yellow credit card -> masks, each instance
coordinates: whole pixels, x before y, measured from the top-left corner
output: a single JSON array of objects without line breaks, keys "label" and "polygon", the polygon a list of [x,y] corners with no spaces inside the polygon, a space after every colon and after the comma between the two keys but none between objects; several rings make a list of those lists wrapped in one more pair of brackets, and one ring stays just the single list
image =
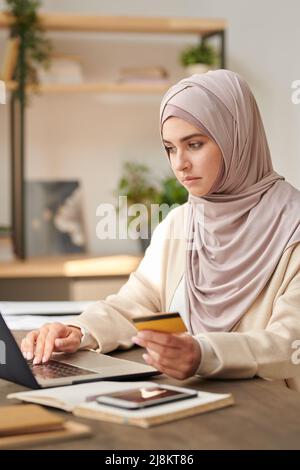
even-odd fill
[{"label": "yellow credit card", "polygon": [[168,313],[161,313],[149,316],[140,317],[133,319],[135,326],[138,331],[147,330],[153,330],[162,332],[175,333],[181,333],[187,331],[186,327],[179,313],[175,312]]}]

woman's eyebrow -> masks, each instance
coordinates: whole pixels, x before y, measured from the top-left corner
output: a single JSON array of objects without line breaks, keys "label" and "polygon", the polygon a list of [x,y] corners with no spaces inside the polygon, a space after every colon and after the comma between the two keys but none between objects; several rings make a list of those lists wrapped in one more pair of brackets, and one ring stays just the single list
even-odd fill
[{"label": "woman's eyebrow", "polygon": [[[202,134],[198,133],[195,133],[191,134],[181,138],[181,139],[178,141],[183,142],[193,137],[206,137]],[[168,143],[173,143],[167,140],[163,139],[163,142]]]}]

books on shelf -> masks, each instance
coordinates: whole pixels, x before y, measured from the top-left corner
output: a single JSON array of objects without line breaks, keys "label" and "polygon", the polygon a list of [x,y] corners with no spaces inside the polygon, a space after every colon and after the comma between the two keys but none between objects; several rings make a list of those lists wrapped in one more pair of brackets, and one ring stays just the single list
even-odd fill
[{"label": "books on shelf", "polygon": [[142,83],[166,83],[169,79],[169,74],[165,68],[161,66],[146,66],[142,67],[124,67],[119,70],[118,82],[123,83],[133,82]]},{"label": "books on shelf", "polygon": [[96,401],[97,396],[104,394],[120,391],[131,390],[140,387],[146,387],[158,385],[153,382],[113,382],[104,381],[93,383],[76,385],[33,391],[21,392],[9,394],[7,398],[28,402],[36,403],[64,410],[72,413],[77,416],[109,422],[132,425],[144,428],[172,421],[225,407],[233,404],[234,400],[231,394],[221,394],[199,391],[197,397],[163,404],[139,410],[128,410],[101,404]]},{"label": "books on shelf", "polygon": [[41,67],[38,70],[38,79],[41,84],[78,84],[83,83],[83,76],[81,60],[79,56],[69,55],[56,54],[52,55],[50,64],[49,68],[45,69]]}]

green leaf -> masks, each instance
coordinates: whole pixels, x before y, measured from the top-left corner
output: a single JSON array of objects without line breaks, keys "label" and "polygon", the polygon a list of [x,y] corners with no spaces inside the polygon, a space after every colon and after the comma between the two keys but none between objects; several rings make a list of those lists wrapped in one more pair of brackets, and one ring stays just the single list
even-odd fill
[{"label": "green leaf", "polygon": [[[153,185],[154,177],[150,169],[146,165],[128,161],[123,164],[123,170],[116,189],[113,194],[117,197],[121,195],[126,196],[128,205],[139,203],[144,204],[148,209],[148,215],[150,218],[151,212],[151,204],[168,204],[170,207],[174,204],[182,204],[186,202],[188,198],[188,192],[178,181],[175,177],[167,177],[157,182],[157,186]],[[132,218],[129,218],[129,224],[130,222]]]},{"label": "green leaf", "polygon": [[51,53],[53,49],[51,42],[45,37],[45,33],[39,22],[38,15],[38,10],[41,5],[41,1],[37,0],[6,0],[6,4],[8,8],[9,13],[15,18],[15,22],[11,25],[11,37],[20,37],[21,43],[20,50],[14,78],[20,86],[16,93],[19,95],[20,100],[24,100],[23,91],[21,88],[22,83],[38,84],[37,71],[39,66],[49,66]]},{"label": "green leaf", "polygon": [[201,63],[209,65],[216,65],[219,60],[219,55],[215,47],[209,44],[204,40],[202,40],[201,43],[195,46],[191,46],[184,49],[181,53],[180,57],[180,61],[183,66],[191,65],[192,64]]}]

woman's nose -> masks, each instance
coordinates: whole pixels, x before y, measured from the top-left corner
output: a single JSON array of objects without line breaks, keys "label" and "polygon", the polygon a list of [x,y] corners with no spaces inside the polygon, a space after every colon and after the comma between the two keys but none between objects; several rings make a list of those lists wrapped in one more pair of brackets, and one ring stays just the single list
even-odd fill
[{"label": "woman's nose", "polygon": [[182,152],[178,151],[176,156],[174,160],[174,163],[173,168],[177,171],[182,171],[190,167],[191,165],[191,164],[188,159],[185,152]]}]

